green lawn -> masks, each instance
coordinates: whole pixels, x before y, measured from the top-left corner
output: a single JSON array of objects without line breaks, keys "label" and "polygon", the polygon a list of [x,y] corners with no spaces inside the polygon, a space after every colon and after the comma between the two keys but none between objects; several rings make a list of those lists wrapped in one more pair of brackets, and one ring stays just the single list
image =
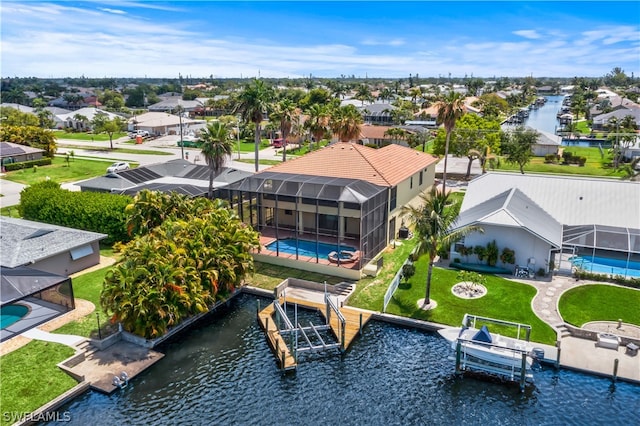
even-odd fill
[{"label": "green lawn", "polygon": [[[244,139],[246,140],[240,140],[240,153],[251,153],[255,151],[255,144],[253,140]],[[266,148],[270,146],[270,143],[269,139],[262,139],[260,149]],[[237,154],[238,144],[236,140],[233,145],[233,152]]]},{"label": "green lawn", "polygon": [[298,278],[318,282],[322,282],[326,281],[329,284],[337,284],[345,280],[338,277],[311,272],[260,262],[255,262],[255,273],[245,279],[246,283],[251,286],[269,290],[272,290],[284,280],[288,278]]},{"label": "green lawn", "polygon": [[[271,166],[279,164],[283,161],[279,160],[275,160],[261,159],[259,157],[258,163],[261,165],[266,165]],[[249,164],[254,164],[256,160],[252,159],[240,159],[238,160],[234,160],[236,161]]]},{"label": "green lawn", "polygon": [[72,280],[75,298],[87,300],[93,303],[97,307],[95,312],[80,319],[69,323],[55,330],[55,333],[80,335],[81,336],[96,338],[98,337],[97,318],[96,313],[100,315],[101,331],[103,337],[116,331],[116,327],[108,322],[108,316],[100,306],[100,295],[103,285],[104,275],[111,269],[111,265],[79,276]]},{"label": "green lawn", "polygon": [[[71,182],[104,175],[108,166],[112,164],[112,160],[107,161],[97,160],[88,160],[76,158],[67,163],[63,157],[54,157],[52,164],[48,166],[40,166],[37,168],[31,168],[8,172],[4,178],[11,181],[29,185],[46,180],[48,178],[59,183]],[[133,168],[137,163],[130,163]]]},{"label": "green lawn", "polygon": [[[606,149],[604,149],[604,159],[598,147],[570,147],[568,146],[563,148],[565,152],[570,152],[575,156],[586,157],[587,159],[585,166],[554,164],[546,164],[543,157],[535,157],[524,167],[525,173],[544,173],[574,175],[582,175],[600,177],[622,178],[625,173],[621,170],[616,171],[610,166],[611,160]],[[519,171],[518,165],[508,163],[503,159],[501,159],[501,167],[496,170],[507,171]]]},{"label": "green lawn", "polygon": [[[105,133],[96,134],[83,132],[76,132],[54,131],[56,138],[61,139],[81,140],[86,141],[109,141],[109,135]],[[113,140],[118,139],[127,135],[127,132],[118,132],[113,134]]]},{"label": "green lawn", "polygon": [[19,218],[21,217],[18,210],[18,205],[13,205],[15,206],[9,206],[0,208],[0,215],[5,216],[7,216],[15,218]]},{"label": "green lawn", "polygon": [[[33,341],[25,346],[1,357],[0,362],[0,403],[3,413],[27,413],[31,412],[72,388],[78,383],[74,379],[59,369],[56,364],[73,355],[75,350],[65,345],[41,341]],[[12,421],[4,416],[0,416],[0,425],[12,424],[16,419]]]},{"label": "green lawn", "polygon": [[153,150],[140,149],[120,148],[119,147],[112,149],[108,147],[88,145],[66,145],[59,147],[58,151],[58,155],[62,155],[65,154],[71,150],[87,150],[101,152],[105,152],[123,154],[157,155],[172,155],[172,152]]},{"label": "green lawn", "polygon": [[[406,283],[401,284],[392,299],[386,312],[395,314],[453,326],[459,326],[465,313],[521,323],[532,326],[531,340],[552,345],[556,342],[556,334],[554,330],[535,315],[531,307],[531,301],[536,293],[536,289],[531,286],[515,282],[493,275],[486,275],[486,286],[488,291],[486,295],[477,299],[462,299],[452,294],[451,288],[460,281],[457,277],[459,271],[439,268],[434,268],[433,272],[431,290],[431,298],[437,302],[437,308],[426,312],[418,307],[417,300],[424,298],[428,259],[423,255],[416,264],[416,274]],[[509,334],[507,330],[499,330],[500,333]]]},{"label": "green lawn", "polygon": [[565,321],[579,327],[590,321],[617,321],[621,318],[624,322],[640,326],[640,290],[603,284],[592,284],[573,288],[564,293],[559,300],[559,310]]}]

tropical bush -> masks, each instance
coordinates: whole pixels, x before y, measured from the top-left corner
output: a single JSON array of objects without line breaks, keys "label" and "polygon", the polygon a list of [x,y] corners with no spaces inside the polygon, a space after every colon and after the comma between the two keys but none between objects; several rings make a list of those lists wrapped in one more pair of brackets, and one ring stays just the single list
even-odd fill
[{"label": "tropical bush", "polygon": [[53,181],[44,181],[25,188],[21,193],[21,200],[19,208],[20,215],[26,219],[78,229],[107,234],[105,242],[110,244],[117,241],[129,241],[125,226],[125,208],[132,198],[128,196],[105,193],[87,192],[73,192],[59,188],[59,184]]},{"label": "tropical bush", "polygon": [[48,157],[53,157],[57,148],[55,134],[49,130],[34,126],[2,125],[4,126],[0,126],[0,140],[27,146],[44,150],[44,155]]},{"label": "tropical bush", "polygon": [[501,262],[506,265],[507,264],[515,264],[515,251],[507,247],[506,247],[502,249],[502,253],[500,257]]},{"label": "tropical bush", "polygon": [[[226,298],[253,269],[252,251],[259,248],[259,234],[242,222],[234,211],[222,200],[209,200],[205,198],[189,199],[178,194],[152,194],[137,195],[132,206],[127,206],[129,229],[137,233],[136,237],[125,245],[120,245],[121,255],[118,262],[106,276],[100,302],[103,309],[110,314],[112,323],[121,323],[124,329],[147,338],[155,338],[164,334],[171,328],[190,316],[207,311],[217,300]],[[171,212],[160,211],[155,204],[147,202],[159,195]],[[146,219],[155,218],[156,212],[165,219],[154,222]]]},{"label": "tropical bush", "polygon": [[499,255],[499,250],[497,244],[495,240],[491,240],[493,241],[488,242],[485,249],[485,255],[487,262],[488,266],[495,266],[497,262]]}]

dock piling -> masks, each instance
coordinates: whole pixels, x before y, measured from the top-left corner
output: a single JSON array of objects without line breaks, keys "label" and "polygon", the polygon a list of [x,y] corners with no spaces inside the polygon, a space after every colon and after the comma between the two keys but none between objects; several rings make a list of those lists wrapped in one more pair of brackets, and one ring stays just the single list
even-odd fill
[{"label": "dock piling", "polygon": [[461,343],[462,342],[458,341],[456,347],[456,356],[455,371],[456,375],[462,374],[461,373],[460,363],[461,361]]},{"label": "dock piling", "polygon": [[614,361],[613,374],[612,379],[614,383],[617,379],[617,376],[619,363],[619,359],[617,357]]}]

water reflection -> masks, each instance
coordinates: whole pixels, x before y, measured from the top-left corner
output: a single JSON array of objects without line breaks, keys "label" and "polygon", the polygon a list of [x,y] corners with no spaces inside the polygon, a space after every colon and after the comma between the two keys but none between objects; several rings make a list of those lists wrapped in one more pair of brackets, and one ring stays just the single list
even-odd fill
[{"label": "water reflection", "polygon": [[517,385],[511,386],[469,378],[454,377],[449,345],[436,335],[374,321],[368,324],[363,335],[344,356],[313,355],[302,362],[297,373],[284,375],[278,370],[274,358],[256,321],[256,298],[243,295],[224,313],[200,325],[164,347],[165,357],[123,390],[110,397],[94,392],[88,393],[62,409],[71,411],[71,424],[111,425],[116,424],[190,425],[209,424],[241,425],[262,424],[303,425],[328,424],[352,425],[471,424],[596,424],[598,419],[609,423],[640,424],[639,387],[618,382],[613,388],[608,380],[561,370],[546,369],[536,375],[536,386],[521,394]]}]

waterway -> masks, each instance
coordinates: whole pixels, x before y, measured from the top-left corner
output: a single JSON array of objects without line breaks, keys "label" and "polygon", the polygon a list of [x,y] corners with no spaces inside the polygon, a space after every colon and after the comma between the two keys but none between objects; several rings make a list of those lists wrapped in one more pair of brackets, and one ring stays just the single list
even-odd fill
[{"label": "waterway", "polygon": [[537,109],[533,109],[529,111],[529,115],[524,124],[536,130],[543,131],[554,135],[559,124],[557,117],[557,113],[561,109],[564,96],[560,95],[561,96],[546,96],[547,102],[541,107]]},{"label": "waterway", "polygon": [[[128,387],[109,396],[94,392],[87,393],[59,410],[69,412],[71,425],[318,425],[322,424],[357,425],[599,425],[621,425],[640,424],[640,387],[624,383],[549,367],[536,374],[536,385],[521,393],[518,387],[466,377],[455,377],[448,344],[437,334],[399,327],[376,321],[370,322],[345,355],[307,355],[293,374],[281,374],[256,319],[257,298],[243,294],[228,309],[199,324],[162,348],[165,357],[130,383]],[[269,301],[261,298],[262,306]]]}]

